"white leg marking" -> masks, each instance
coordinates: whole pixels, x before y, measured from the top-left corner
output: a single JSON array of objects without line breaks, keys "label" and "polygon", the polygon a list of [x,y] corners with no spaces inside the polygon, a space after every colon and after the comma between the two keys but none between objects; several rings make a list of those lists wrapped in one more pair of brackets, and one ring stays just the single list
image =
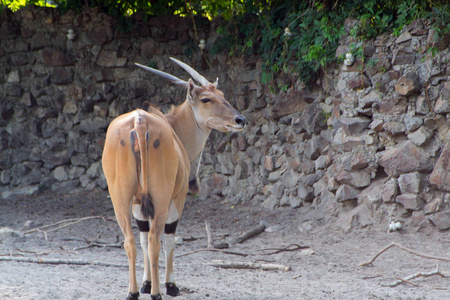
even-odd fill
[{"label": "white leg marking", "polygon": [[[172,270],[167,265],[169,262],[169,257],[173,264],[173,252],[175,245],[175,243],[174,234],[166,234],[165,237],[164,241],[164,245],[166,264],[166,270]],[[168,273],[170,274],[166,274],[166,282],[176,283],[175,282],[174,276],[173,272]]]},{"label": "white leg marking", "polygon": [[175,206],[173,201],[172,200],[169,206],[166,222],[166,224],[170,224],[178,220],[179,219],[179,215],[178,211]]},{"label": "white leg marking", "polygon": [[140,232],[140,242],[143,253],[144,259],[144,269],[143,282],[147,281],[151,281],[150,264],[148,253],[148,232]]},{"label": "white leg marking", "polygon": [[[144,270],[143,281],[151,281],[151,277],[150,264],[148,252],[148,232],[140,232],[139,236],[140,238],[140,243],[144,258]],[[133,216],[136,220],[145,221],[146,219],[143,215],[141,209],[141,205],[139,204],[133,204],[132,207],[132,212]],[[149,225],[150,227],[150,223],[149,221]]]},{"label": "white leg marking", "polygon": [[141,209],[141,205],[139,204],[133,204],[132,207],[132,213],[134,218],[138,220],[147,220],[143,215]]}]

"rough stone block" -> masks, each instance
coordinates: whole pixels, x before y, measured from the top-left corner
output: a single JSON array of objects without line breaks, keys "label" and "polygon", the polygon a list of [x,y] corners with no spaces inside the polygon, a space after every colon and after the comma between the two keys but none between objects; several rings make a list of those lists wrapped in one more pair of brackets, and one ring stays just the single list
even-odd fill
[{"label": "rough stone block", "polygon": [[330,164],[329,157],[326,155],[320,155],[315,161],[315,166],[316,170],[324,169]]},{"label": "rough stone block", "polygon": [[292,188],[296,186],[300,178],[300,174],[291,169],[289,169],[282,175],[281,179],[281,183],[284,187],[288,188]]},{"label": "rough stone block", "polygon": [[104,67],[124,67],[127,62],[127,58],[125,57],[118,57],[117,55],[117,51],[110,51],[102,50],[99,55],[97,60],[97,64]]},{"label": "rough stone block", "polygon": [[60,51],[48,48],[44,48],[46,49],[41,50],[41,55],[43,62],[46,66],[55,66],[53,67],[62,66],[67,66],[73,64],[74,62],[68,55]]},{"label": "rough stone block", "polygon": [[313,188],[309,187],[302,183],[300,183],[298,184],[297,193],[297,197],[303,201],[307,201],[308,202],[313,200],[314,198],[314,193]]},{"label": "rough stone block", "polygon": [[323,130],[327,128],[326,119],[325,115],[323,114],[320,106],[314,103],[307,106],[304,110],[299,121],[296,127],[297,132],[301,128],[307,132],[311,134],[319,134]]},{"label": "rough stone block", "polygon": [[304,152],[307,158],[314,160],[318,158],[324,146],[324,144],[323,140],[319,137],[315,136],[310,140],[306,143]]},{"label": "rough stone block", "polygon": [[395,84],[395,90],[400,94],[404,96],[409,96],[419,91],[421,86],[420,82],[419,77],[416,72],[409,72],[398,80]]},{"label": "rough stone block", "polygon": [[266,170],[271,171],[274,169],[274,164],[272,156],[265,156],[264,162],[264,166]]},{"label": "rough stone block", "polygon": [[445,98],[441,96],[439,96],[437,100],[435,105],[434,110],[436,113],[440,113],[445,114],[450,112],[450,102],[448,98]]},{"label": "rough stone block", "polygon": [[385,122],[383,126],[384,130],[392,134],[393,135],[395,135],[403,133],[406,131],[406,127],[404,123],[400,122],[393,121],[391,122]]},{"label": "rough stone block", "polygon": [[393,177],[397,177],[403,173],[408,173],[417,171],[422,172],[430,171],[434,164],[435,159],[434,159],[429,152],[424,149],[420,148],[415,145],[410,141],[406,141],[401,143],[395,148],[386,151],[381,157],[379,161],[381,166],[384,168],[387,174]]},{"label": "rough stone block", "polygon": [[402,205],[405,209],[412,210],[416,211],[421,209],[423,206],[423,202],[420,198],[418,194],[401,194],[396,197],[396,202],[402,204]]},{"label": "rough stone block", "polygon": [[427,46],[430,47],[435,47],[440,51],[442,51],[446,49],[450,43],[450,34],[445,34],[442,38],[438,38],[438,34],[434,29],[430,29],[428,33],[427,42]]},{"label": "rough stone block", "polygon": [[347,81],[347,87],[351,89],[363,89],[369,87],[371,84],[370,80],[364,75],[361,75],[356,78],[351,79]]},{"label": "rough stone block", "polygon": [[427,143],[432,136],[432,133],[434,133],[425,127],[423,126],[419,128],[419,129],[412,133],[408,134],[408,137],[411,142],[418,146],[422,146]]},{"label": "rough stone block", "polygon": [[369,162],[367,158],[361,153],[356,153],[352,158],[350,162],[350,169],[353,170],[361,170],[365,168],[369,165]]},{"label": "rough stone block", "polygon": [[357,226],[365,227],[373,223],[373,218],[371,210],[367,205],[360,205],[350,211],[345,213],[338,218],[336,222],[337,226],[338,226],[346,232],[350,232],[354,228],[359,227]]},{"label": "rough stone block", "polygon": [[416,112],[420,114],[425,115],[429,113],[430,109],[427,99],[423,96],[418,96],[416,100]]},{"label": "rough stone block", "polygon": [[407,103],[405,99],[403,98],[399,98],[393,97],[395,98],[388,98],[381,102],[380,107],[379,109],[380,113],[390,115],[400,115],[405,113],[407,108]]},{"label": "rough stone block", "polygon": [[102,167],[100,162],[93,162],[90,167],[87,169],[86,174],[87,175],[91,178],[95,178],[99,177],[102,173]]},{"label": "rough stone block", "polygon": [[446,230],[450,228],[450,211],[446,211],[444,212],[437,213],[433,215],[428,219],[440,230]]},{"label": "rough stone block", "polygon": [[351,118],[345,117],[341,117],[339,120],[345,132],[349,135],[356,135],[360,133],[368,127],[371,121],[369,118],[365,117],[357,117]]},{"label": "rough stone block", "polygon": [[19,83],[20,81],[19,71],[17,70],[13,70],[15,71],[11,71],[7,76],[7,82],[10,83]]},{"label": "rough stone block", "polygon": [[46,168],[52,169],[57,166],[67,164],[70,160],[69,152],[67,148],[57,146],[52,148],[44,150],[42,154],[42,159],[44,163]]},{"label": "rough stone block", "polygon": [[339,128],[333,138],[333,147],[338,148],[340,148],[345,151],[352,151],[350,150],[357,148],[355,147],[361,146],[365,144],[365,134],[361,134],[360,136],[348,136],[343,129],[344,128]]},{"label": "rough stone block", "polygon": [[402,47],[404,48],[395,49],[393,52],[392,64],[394,65],[398,65],[413,64],[415,61],[415,54],[414,50],[409,47]]},{"label": "rough stone block", "polygon": [[398,183],[400,190],[402,194],[412,193],[414,194],[418,194],[421,192],[423,185],[423,180],[422,175],[418,172],[415,172],[411,173],[401,174],[398,179]]},{"label": "rough stone block", "polygon": [[412,38],[411,34],[410,33],[406,31],[407,32],[403,32],[395,41],[396,44],[400,44],[406,42],[406,41],[410,41]]},{"label": "rough stone block", "polygon": [[405,127],[406,125],[406,130],[411,131],[411,132],[416,130],[421,126],[423,122],[422,118],[416,117],[412,117],[408,115],[405,115],[404,119]]},{"label": "rough stone block", "polygon": [[282,117],[296,112],[302,111],[307,105],[307,103],[303,101],[302,93],[298,92],[292,92],[294,93],[284,94],[279,98],[275,104],[272,109],[272,118],[278,120]]},{"label": "rough stone block", "polygon": [[335,200],[338,202],[343,202],[345,201],[357,199],[357,197],[359,193],[359,191],[349,185],[345,184],[343,184],[336,192]]},{"label": "rough stone block", "polygon": [[92,30],[87,32],[87,39],[93,44],[97,44],[102,45],[112,40],[113,36],[113,29],[109,26],[96,26],[92,28]]},{"label": "rough stone block", "polygon": [[372,107],[375,104],[377,104],[381,102],[381,97],[380,93],[374,90],[372,90],[365,96],[359,100],[359,107],[363,109]]},{"label": "rough stone block", "polygon": [[69,176],[67,172],[66,167],[62,166],[59,166],[55,168],[52,173],[53,173],[53,176],[57,181],[62,182],[68,180]]},{"label": "rough stone block", "polygon": [[51,81],[53,84],[60,85],[65,85],[71,83],[73,80],[73,73],[70,71],[60,67],[56,68],[55,68],[51,76]]},{"label": "rough stone block", "polygon": [[446,143],[436,164],[430,176],[430,183],[434,186],[441,190],[445,191],[450,192],[450,143]]},{"label": "rough stone block", "polygon": [[438,195],[431,201],[424,206],[423,211],[425,214],[426,215],[432,214],[438,212],[443,204],[443,198],[444,198],[442,194],[441,194],[439,195]]}]

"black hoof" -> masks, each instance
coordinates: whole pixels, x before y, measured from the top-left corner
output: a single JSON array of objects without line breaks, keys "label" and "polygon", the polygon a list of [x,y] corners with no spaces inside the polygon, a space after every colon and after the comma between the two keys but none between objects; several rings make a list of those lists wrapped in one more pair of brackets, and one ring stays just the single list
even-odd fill
[{"label": "black hoof", "polygon": [[159,295],[151,295],[151,299],[154,300],[162,300],[162,298],[161,294],[157,294]]},{"label": "black hoof", "polygon": [[180,289],[173,283],[167,283],[165,284],[166,288],[166,294],[172,296],[176,296],[180,295]]},{"label": "black hoof", "polygon": [[126,298],[126,300],[138,300],[139,298],[139,292],[135,293],[131,293],[131,291]]},{"label": "black hoof", "polygon": [[146,294],[150,294],[151,292],[151,282],[149,281],[145,281],[142,286],[140,290],[141,293]]}]

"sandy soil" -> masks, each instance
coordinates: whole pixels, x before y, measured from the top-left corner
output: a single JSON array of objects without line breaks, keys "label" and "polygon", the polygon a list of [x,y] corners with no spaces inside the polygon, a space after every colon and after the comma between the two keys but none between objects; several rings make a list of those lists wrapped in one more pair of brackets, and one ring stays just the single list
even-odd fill
[{"label": "sandy soil", "polygon": [[[176,299],[246,299],[250,300],[275,299],[450,299],[450,280],[437,276],[411,280],[416,286],[405,284],[394,287],[387,286],[397,279],[420,272],[430,272],[436,269],[438,262],[442,271],[450,274],[450,263],[422,258],[394,248],[377,258],[372,266],[361,268],[360,263],[368,260],[383,247],[395,242],[421,253],[443,257],[450,257],[450,232],[439,232],[429,227],[423,231],[406,228],[400,232],[387,233],[384,226],[372,226],[345,233],[332,224],[316,226],[307,231],[300,231],[298,217],[303,211],[283,207],[271,212],[240,205],[232,208],[225,204],[188,197],[186,209],[177,234],[186,241],[176,247],[176,255],[184,255],[175,259],[176,279],[183,294]],[[107,216],[107,218],[90,219],[47,233],[47,240],[42,232],[35,232],[22,236],[12,233],[3,233],[0,237],[0,257],[27,257],[31,259],[58,259],[62,262],[76,260],[105,262],[112,266],[28,263],[12,261],[0,261],[0,299],[125,299],[128,283],[127,257],[123,248],[107,247],[92,247],[80,249],[94,242],[117,244],[123,240],[119,227],[114,222],[112,206],[105,191],[64,195],[43,194],[35,197],[26,197],[9,200],[0,200],[0,227],[7,227],[21,232],[63,220],[91,216]],[[211,251],[198,251],[207,247],[204,219],[211,223],[211,230],[214,241],[230,239],[258,225],[262,219],[270,225],[265,232],[240,244],[235,245],[227,250],[248,254],[246,257]],[[222,269],[209,265],[214,259],[237,262],[268,262],[290,266],[292,271],[270,271],[239,269]],[[292,244],[307,246],[311,248],[272,254],[267,248],[283,248]],[[139,281],[142,273],[142,253],[138,251],[137,266]],[[163,279],[164,263],[161,255],[161,278]],[[150,299],[150,295],[141,295],[140,299]]]}]

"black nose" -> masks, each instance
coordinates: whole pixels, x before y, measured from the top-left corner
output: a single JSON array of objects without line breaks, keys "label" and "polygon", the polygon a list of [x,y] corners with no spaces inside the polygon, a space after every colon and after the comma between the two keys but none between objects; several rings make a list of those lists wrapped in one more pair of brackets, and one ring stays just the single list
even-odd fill
[{"label": "black nose", "polygon": [[240,115],[239,115],[235,117],[235,122],[242,127],[244,127],[246,125],[246,121],[245,117],[244,117]]}]

